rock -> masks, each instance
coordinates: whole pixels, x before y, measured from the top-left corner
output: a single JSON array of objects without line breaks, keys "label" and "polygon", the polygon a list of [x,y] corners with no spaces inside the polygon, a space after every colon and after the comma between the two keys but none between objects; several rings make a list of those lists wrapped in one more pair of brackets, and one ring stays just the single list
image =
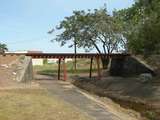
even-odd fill
[{"label": "rock", "polygon": [[144,74],[140,74],[140,79],[142,83],[146,83],[150,82],[153,78],[152,74],[150,73],[142,73]]},{"label": "rock", "polygon": [[14,75],[18,74],[16,72],[12,72],[13,76]]},{"label": "rock", "polygon": [[2,64],[1,67],[9,68],[10,67],[6,64]]}]

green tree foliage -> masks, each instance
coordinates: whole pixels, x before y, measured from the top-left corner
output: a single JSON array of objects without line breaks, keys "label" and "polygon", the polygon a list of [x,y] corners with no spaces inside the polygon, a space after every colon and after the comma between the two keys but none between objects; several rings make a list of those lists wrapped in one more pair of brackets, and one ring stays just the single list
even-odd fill
[{"label": "green tree foliage", "polygon": [[[115,50],[118,50],[119,44],[119,43],[124,42],[123,37],[121,33],[121,27],[118,23],[115,18],[107,14],[107,12],[106,8],[98,10],[97,9],[92,12],[89,10],[88,12],[82,11],[74,11],[72,16],[68,17],[65,18],[56,29],[64,31],[59,35],[57,35],[57,37],[55,40],[61,43],[61,46],[65,45],[67,42],[71,40],[71,41],[75,40],[77,44],[78,47],[82,47],[86,49],[87,51],[92,49],[95,48],[97,49],[98,53],[111,53]],[[100,49],[101,48],[97,45],[101,44],[103,47],[103,49]],[[73,45],[69,46],[72,47],[72,46]]]},{"label": "green tree foliage", "polygon": [[127,9],[124,9],[117,12],[115,12],[115,16],[120,20],[123,25],[124,31],[123,35],[127,38],[128,42],[128,46],[130,50],[134,53],[139,54],[150,55],[148,54],[160,53],[160,33],[159,35],[160,29],[160,1],[158,0],[137,0],[133,6]]},{"label": "green tree foliage", "polygon": [[[63,31],[58,35],[57,36],[55,40],[61,43],[61,47],[70,41],[76,42],[77,46],[77,47],[81,47],[85,48],[86,51],[89,51],[95,48],[99,54],[105,53],[106,54],[110,54],[114,51],[118,51],[123,48],[123,46],[125,42],[123,35],[121,33],[122,27],[121,29],[121,24],[117,23],[120,22],[112,16],[108,14],[106,8],[103,8],[99,9],[95,9],[94,11],[88,10],[87,12],[82,10],[83,11],[74,11],[72,16],[68,17],[66,17],[63,21],[62,20],[57,28],[57,30]],[[70,45],[71,48],[74,45]]]},{"label": "green tree foliage", "polygon": [[5,44],[0,43],[0,52],[1,54],[5,52],[6,51],[8,51],[7,45]]},{"label": "green tree foliage", "polygon": [[48,64],[48,62],[47,58],[45,59],[43,59],[43,64],[45,64],[43,65]]}]

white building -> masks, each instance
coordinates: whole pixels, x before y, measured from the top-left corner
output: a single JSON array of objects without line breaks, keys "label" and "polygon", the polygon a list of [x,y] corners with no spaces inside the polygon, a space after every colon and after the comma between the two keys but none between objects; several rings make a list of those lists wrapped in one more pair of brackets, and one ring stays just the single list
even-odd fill
[{"label": "white building", "polygon": [[[45,60],[41,58],[37,59],[33,58],[32,61],[33,66],[40,65],[38,66],[43,66],[44,62],[42,61]],[[21,51],[9,52],[5,52],[8,53],[44,53],[41,51],[27,51],[23,50],[25,51]],[[58,59],[54,58],[56,59],[49,58],[51,59],[47,59],[47,63],[52,64],[54,64],[58,62]],[[72,61],[74,60],[70,58],[66,58],[65,61],[66,64],[68,61]]]},{"label": "white building", "polygon": [[[33,58],[32,61],[33,66],[39,65],[37,66],[43,66],[43,59],[41,58],[37,58],[39,59],[35,58],[37,59]],[[27,51],[27,53],[44,53],[41,51]]]},{"label": "white building", "polygon": [[32,59],[32,62],[33,66],[40,65],[38,66],[43,66],[43,59]]},{"label": "white building", "polygon": [[[32,62],[33,66],[38,65],[42,66],[43,64],[43,59],[32,59]],[[19,51],[9,52],[5,52],[8,53],[44,53],[41,51],[28,51],[24,50],[23,51]]]},{"label": "white building", "polygon": [[[58,59],[47,59],[47,62],[50,63],[54,64],[58,62]],[[65,61],[66,64],[68,61],[72,61],[74,60],[70,58],[66,58]]]},{"label": "white building", "polygon": [[52,64],[54,64],[58,62],[58,59],[47,59],[47,63]]}]

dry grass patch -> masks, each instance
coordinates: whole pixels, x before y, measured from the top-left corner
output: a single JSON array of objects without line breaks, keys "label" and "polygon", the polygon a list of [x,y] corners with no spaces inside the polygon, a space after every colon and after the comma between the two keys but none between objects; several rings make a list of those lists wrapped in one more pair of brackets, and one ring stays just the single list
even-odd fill
[{"label": "dry grass patch", "polygon": [[72,106],[57,98],[48,94],[47,91],[43,90],[36,90],[22,89],[16,90],[1,90],[0,93],[0,120],[89,120],[88,116],[87,116],[80,112]]}]

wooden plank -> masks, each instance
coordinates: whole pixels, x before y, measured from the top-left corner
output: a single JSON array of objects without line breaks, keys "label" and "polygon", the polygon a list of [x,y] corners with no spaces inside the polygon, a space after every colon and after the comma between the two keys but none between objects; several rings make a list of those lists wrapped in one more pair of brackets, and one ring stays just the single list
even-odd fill
[{"label": "wooden plank", "polygon": [[[20,55],[24,55],[29,56],[33,58],[60,58],[58,57],[65,58],[75,58],[75,54],[73,53],[6,53],[3,55],[15,55],[19,56]],[[77,53],[76,56],[76,58],[85,58],[100,57],[105,57],[109,55],[105,54],[90,53]],[[130,56],[130,54],[120,54],[116,53],[118,54],[111,54],[108,56],[112,57],[123,57]]]}]

